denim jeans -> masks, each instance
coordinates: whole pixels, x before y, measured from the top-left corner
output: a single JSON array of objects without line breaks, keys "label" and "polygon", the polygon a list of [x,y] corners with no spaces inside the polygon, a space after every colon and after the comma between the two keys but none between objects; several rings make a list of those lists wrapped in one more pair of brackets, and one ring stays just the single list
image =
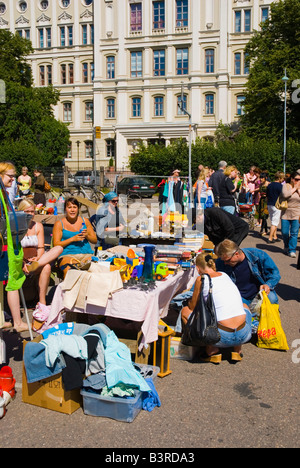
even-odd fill
[{"label": "denim jeans", "polygon": [[299,224],[299,220],[288,220],[282,219],[281,222],[281,230],[283,238],[285,248],[288,249],[289,253],[294,252],[296,252],[297,243],[298,239]]},{"label": "denim jeans", "polygon": [[221,208],[222,210],[227,212],[233,215],[235,214],[235,206],[222,206]]},{"label": "denim jeans", "polygon": [[228,348],[241,345],[247,342],[251,339],[252,335],[252,318],[251,314],[249,310],[245,308],[246,316],[246,324],[244,328],[238,331],[232,332],[228,332],[223,330],[219,328],[219,330],[221,337],[220,341],[213,346],[224,348]]}]

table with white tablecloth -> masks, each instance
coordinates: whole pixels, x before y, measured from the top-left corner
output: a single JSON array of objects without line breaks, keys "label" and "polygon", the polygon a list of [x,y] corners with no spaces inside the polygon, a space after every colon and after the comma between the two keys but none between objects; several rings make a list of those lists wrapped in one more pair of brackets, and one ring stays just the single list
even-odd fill
[{"label": "table with white tablecloth", "polygon": [[106,307],[90,304],[87,297],[83,307],[76,307],[76,305],[71,309],[66,309],[64,298],[66,294],[65,287],[63,282],[58,285],[52,301],[50,314],[46,324],[47,328],[54,326],[62,322],[62,315],[64,311],[69,310],[72,312],[106,316],[138,322],[142,322],[141,330],[143,335],[139,348],[140,350],[158,339],[158,324],[160,319],[167,316],[170,302],[174,296],[186,290],[191,288],[195,281],[197,275],[195,269],[192,268],[185,271],[180,271],[173,275],[169,275],[164,281],[156,281],[154,289],[143,290],[139,287],[122,289],[113,293],[107,300]]}]

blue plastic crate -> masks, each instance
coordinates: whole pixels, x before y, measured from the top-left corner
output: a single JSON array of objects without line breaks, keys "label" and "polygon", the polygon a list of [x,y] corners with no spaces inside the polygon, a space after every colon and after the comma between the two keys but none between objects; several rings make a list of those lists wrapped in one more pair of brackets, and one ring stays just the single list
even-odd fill
[{"label": "blue plastic crate", "polygon": [[104,417],[125,422],[132,422],[142,409],[142,392],[135,390],[135,396],[130,398],[113,397],[103,396],[98,393],[81,390],[81,394],[83,398],[83,409],[85,414],[93,416]]}]

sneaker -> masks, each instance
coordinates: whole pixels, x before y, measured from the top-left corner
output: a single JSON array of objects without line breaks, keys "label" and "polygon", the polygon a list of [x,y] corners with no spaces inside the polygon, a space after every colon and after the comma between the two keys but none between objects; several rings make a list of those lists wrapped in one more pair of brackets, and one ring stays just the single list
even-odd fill
[{"label": "sneaker", "polygon": [[2,388],[3,392],[9,394],[10,398],[8,402],[15,397],[15,385],[16,381],[15,380],[12,373],[12,369],[8,366],[4,366],[0,371],[0,388]]},{"label": "sneaker", "polygon": [[0,419],[1,419],[5,416],[6,412],[5,398],[4,397],[2,388],[0,386]]},{"label": "sneaker", "polygon": [[284,247],[283,251],[284,253],[284,254],[288,255],[289,251],[288,252],[288,248]]},{"label": "sneaker", "polygon": [[296,252],[290,252],[288,253],[289,257],[296,258]]}]

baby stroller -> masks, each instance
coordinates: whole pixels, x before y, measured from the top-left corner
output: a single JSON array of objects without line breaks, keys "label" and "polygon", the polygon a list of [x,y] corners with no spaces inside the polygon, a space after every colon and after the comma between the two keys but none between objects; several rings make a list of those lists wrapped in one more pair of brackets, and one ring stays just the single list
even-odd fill
[{"label": "baby stroller", "polygon": [[255,227],[255,215],[256,209],[252,199],[248,201],[244,194],[240,194],[238,200],[237,206],[237,210],[239,214],[239,216],[244,218],[248,223],[250,229],[254,229]]}]

